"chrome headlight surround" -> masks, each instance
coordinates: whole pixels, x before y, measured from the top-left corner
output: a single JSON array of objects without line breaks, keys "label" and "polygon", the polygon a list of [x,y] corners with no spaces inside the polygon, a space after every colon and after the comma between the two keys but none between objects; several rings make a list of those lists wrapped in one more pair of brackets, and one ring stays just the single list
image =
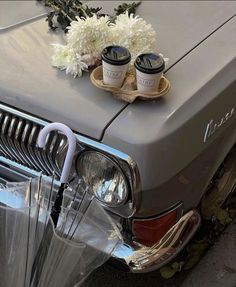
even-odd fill
[{"label": "chrome headlight surround", "polygon": [[137,163],[128,155],[123,152],[116,149],[106,144],[101,142],[95,141],[82,135],[77,135],[77,139],[81,146],[79,151],[78,156],[83,152],[88,151],[86,150],[96,151],[108,156],[110,158],[114,160],[119,166],[127,178],[130,190],[129,195],[125,204],[111,207],[101,203],[105,208],[115,214],[124,218],[129,218],[133,216],[136,211],[139,207],[141,202],[141,180],[139,171]]},{"label": "chrome headlight surround", "polygon": [[110,156],[106,154],[99,151],[93,150],[88,150],[86,149],[79,154],[76,161],[76,171],[79,176],[90,186],[96,197],[102,204],[108,207],[112,207],[116,208],[125,205],[130,197],[131,191],[129,180],[124,172],[122,168],[116,160]]}]

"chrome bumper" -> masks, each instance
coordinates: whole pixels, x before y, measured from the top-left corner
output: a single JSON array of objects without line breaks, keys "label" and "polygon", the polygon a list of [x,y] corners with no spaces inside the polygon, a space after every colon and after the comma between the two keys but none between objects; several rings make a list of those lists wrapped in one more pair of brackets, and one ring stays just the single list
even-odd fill
[{"label": "chrome bumper", "polygon": [[114,250],[113,254],[113,258],[119,261],[119,263],[126,265],[131,272],[136,273],[141,273],[150,272],[158,269],[173,259],[186,245],[192,237],[199,227],[201,222],[201,218],[197,210],[191,210],[183,216],[180,219],[165,235],[162,239],[151,247],[147,247],[139,244],[132,246],[125,244],[120,245]]}]

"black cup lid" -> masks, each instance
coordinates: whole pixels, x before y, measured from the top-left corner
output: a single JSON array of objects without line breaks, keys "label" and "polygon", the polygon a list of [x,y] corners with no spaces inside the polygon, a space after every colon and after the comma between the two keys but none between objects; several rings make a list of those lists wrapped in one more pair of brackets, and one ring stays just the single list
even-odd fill
[{"label": "black cup lid", "polygon": [[134,66],[140,71],[144,73],[151,74],[153,74],[161,72],[165,69],[165,63],[163,57],[157,54],[151,53],[146,53],[138,56],[135,61]]},{"label": "black cup lid", "polygon": [[131,58],[130,52],[125,47],[113,45],[114,46],[109,46],[103,49],[102,54],[102,60],[103,60],[107,63],[114,65],[124,65],[130,62]]}]

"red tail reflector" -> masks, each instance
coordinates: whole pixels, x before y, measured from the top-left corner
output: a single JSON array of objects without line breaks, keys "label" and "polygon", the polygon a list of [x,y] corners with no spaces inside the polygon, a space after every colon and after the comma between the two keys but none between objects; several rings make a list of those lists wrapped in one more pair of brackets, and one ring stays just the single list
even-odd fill
[{"label": "red tail reflector", "polygon": [[182,205],[178,205],[177,208],[166,213],[153,219],[134,219],[132,224],[133,240],[147,246],[151,246],[159,241],[178,220],[179,220],[182,213]]}]

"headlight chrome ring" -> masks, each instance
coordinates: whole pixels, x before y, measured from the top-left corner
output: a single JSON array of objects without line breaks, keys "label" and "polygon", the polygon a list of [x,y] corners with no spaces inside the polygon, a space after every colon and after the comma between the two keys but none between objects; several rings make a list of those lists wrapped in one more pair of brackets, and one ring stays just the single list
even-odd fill
[{"label": "headlight chrome ring", "polygon": [[77,159],[76,166],[76,170],[79,176],[84,180],[86,185],[90,186],[90,188],[100,202],[110,207],[117,207],[126,203],[128,198],[130,189],[127,177],[117,162],[112,158],[107,155],[102,153],[98,151],[89,150],[85,150],[79,154]]}]

